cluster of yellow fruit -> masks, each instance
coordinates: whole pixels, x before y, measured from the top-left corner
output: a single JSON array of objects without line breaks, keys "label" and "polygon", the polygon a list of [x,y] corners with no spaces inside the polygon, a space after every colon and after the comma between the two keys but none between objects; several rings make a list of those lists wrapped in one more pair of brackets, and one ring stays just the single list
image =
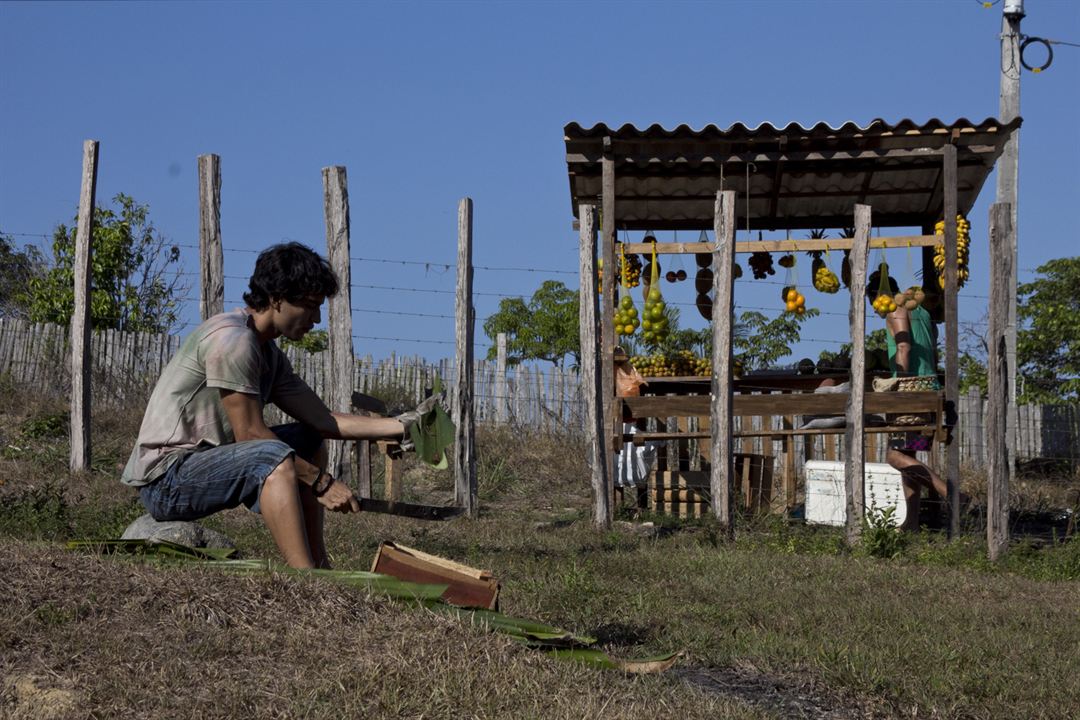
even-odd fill
[{"label": "cluster of yellow fruit", "polygon": [[822,258],[817,258],[812,262],[813,286],[820,292],[828,294],[834,294],[838,292],[840,287],[839,279],[835,273],[829,269]]},{"label": "cluster of yellow fruit", "polygon": [[[964,286],[969,276],[968,262],[970,241],[970,222],[961,214],[957,214],[956,218],[957,228],[957,264],[958,270],[957,283],[960,288]],[[943,244],[936,248],[933,261],[938,277],[938,283],[940,288],[944,289],[945,281],[945,248]],[[944,235],[945,224],[943,219],[935,224],[935,235]]]},{"label": "cluster of yellow fruit", "polygon": [[650,287],[646,297],[641,325],[644,340],[649,346],[654,346],[666,339],[669,333],[668,321],[664,315],[666,304],[663,299],[661,292],[655,287]]},{"label": "cluster of yellow fruit", "polygon": [[785,287],[782,291],[782,297],[785,302],[785,311],[801,316],[805,313],[805,298],[796,288],[790,287]]},{"label": "cluster of yellow fruit", "polygon": [[[634,254],[629,254],[621,258],[617,258],[619,274],[616,278],[617,283],[624,283],[626,287],[636,287],[640,284],[640,280],[642,272],[642,262],[638,255]],[[603,262],[602,258],[597,258],[597,267],[598,287],[602,289],[603,267]]]},{"label": "cluster of yellow fruit", "polygon": [[897,309],[897,304],[892,296],[885,294],[880,294],[872,301],[872,306],[876,313],[883,318]]},{"label": "cluster of yellow fruit", "polygon": [[657,354],[645,356],[635,356],[630,359],[632,365],[645,377],[688,377],[693,376],[704,377],[711,376],[712,372],[710,359],[695,356],[690,350],[681,350],[671,355]]},{"label": "cluster of yellow fruit", "polygon": [[624,336],[630,336],[635,332],[639,325],[638,312],[630,295],[623,295],[620,301],[619,307],[614,316],[615,328],[616,335]]}]

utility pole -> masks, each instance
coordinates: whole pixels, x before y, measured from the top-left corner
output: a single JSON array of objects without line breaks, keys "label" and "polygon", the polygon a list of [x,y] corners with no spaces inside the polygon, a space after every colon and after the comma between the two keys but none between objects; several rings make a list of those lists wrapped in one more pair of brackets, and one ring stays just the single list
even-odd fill
[{"label": "utility pole", "polygon": [[[1018,215],[1018,185],[1019,129],[1011,134],[998,161],[997,173],[996,202],[1010,205],[1012,232],[1008,235],[1011,241],[1005,250],[1011,258],[1008,285],[1007,319],[1005,327],[1008,393],[1007,428],[1006,440],[1010,481],[1014,480],[1016,461],[1015,442],[1017,423],[1016,382],[1017,335],[1017,246],[1019,234]],[[1025,15],[1023,0],[1005,0],[1004,4],[1000,42],[1000,86],[999,121],[1007,124],[1020,115],[1020,75],[1022,70],[1020,51],[1020,22]]]}]

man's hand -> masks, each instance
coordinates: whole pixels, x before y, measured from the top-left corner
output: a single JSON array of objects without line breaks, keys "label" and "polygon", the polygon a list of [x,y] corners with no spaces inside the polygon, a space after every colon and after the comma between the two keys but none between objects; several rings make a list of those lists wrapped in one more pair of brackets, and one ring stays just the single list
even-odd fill
[{"label": "man's hand", "polygon": [[437,405],[443,405],[445,411],[445,392],[441,392],[433,395],[425,399],[412,410],[407,411],[395,417],[404,427],[404,431],[401,446],[406,451],[414,449],[410,433],[410,428],[419,421],[421,417],[434,409]]},{"label": "man's hand", "polygon": [[330,511],[346,513],[360,511],[360,502],[350,488],[343,482],[335,478],[326,492],[316,498],[320,504]]}]

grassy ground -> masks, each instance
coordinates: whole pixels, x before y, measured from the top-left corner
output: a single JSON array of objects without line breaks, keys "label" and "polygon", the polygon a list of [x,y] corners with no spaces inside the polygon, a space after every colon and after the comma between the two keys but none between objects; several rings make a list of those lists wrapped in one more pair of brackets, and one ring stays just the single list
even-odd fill
[{"label": "grassy ground", "polygon": [[[95,420],[95,467],[85,475],[69,477],[63,406],[5,390],[11,400],[0,413],[0,533],[6,546],[0,566],[0,717],[629,717],[746,718],[777,717],[1064,717],[1080,704],[1080,542],[1016,543],[1004,564],[989,566],[978,534],[948,543],[932,532],[901,541],[882,533],[876,545],[848,550],[837,530],[788,524],[778,519],[746,520],[735,543],[725,543],[708,523],[625,523],[603,533],[589,523],[582,446],[573,438],[551,438],[524,445],[511,432],[482,432],[480,444],[481,519],[428,523],[381,515],[331,516],[327,541],[338,567],[367,569],[380,540],[391,540],[493,571],[502,582],[502,611],[594,635],[612,655],[634,658],[683,648],[687,653],[671,672],[637,677],[560,662],[458,620],[337,586],[280,575],[237,577],[201,568],[152,565],[61,550],[57,539],[116,536],[142,510],[116,479],[134,436],[138,414],[111,413]],[[273,544],[256,516],[238,509],[205,522],[231,535],[248,557],[273,557]],[[406,473],[407,499],[448,502],[449,476],[414,467]],[[1075,477],[1038,483],[1045,507],[1075,491]]]}]

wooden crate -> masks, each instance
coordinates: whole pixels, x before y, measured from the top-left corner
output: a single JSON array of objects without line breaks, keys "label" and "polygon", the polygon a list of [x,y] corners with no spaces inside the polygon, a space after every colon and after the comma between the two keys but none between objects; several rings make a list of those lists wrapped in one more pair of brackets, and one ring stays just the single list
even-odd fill
[{"label": "wooden crate", "polygon": [[410,582],[437,584],[448,586],[442,597],[446,602],[463,607],[474,607],[498,610],[499,583],[490,572],[476,569],[436,556],[390,542],[382,542],[379,547],[372,565],[372,572],[388,575]]},{"label": "wooden crate", "polygon": [[[648,506],[651,511],[681,517],[700,517],[711,512],[710,472],[706,470],[698,471],[684,471],[661,470],[651,473],[648,482]],[[735,453],[735,489],[741,492],[743,507],[750,512],[768,512],[773,494],[773,472],[774,460],[773,456],[745,453]]]}]

